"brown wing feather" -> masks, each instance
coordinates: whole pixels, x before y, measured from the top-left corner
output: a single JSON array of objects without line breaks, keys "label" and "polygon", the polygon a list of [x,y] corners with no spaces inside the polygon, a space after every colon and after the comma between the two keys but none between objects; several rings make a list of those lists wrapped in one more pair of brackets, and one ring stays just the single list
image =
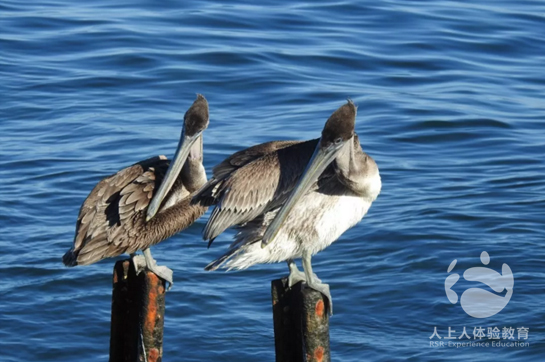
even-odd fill
[{"label": "brown wing feather", "polygon": [[222,179],[224,178],[237,169],[265,155],[280,149],[302,142],[303,141],[272,141],[269,142],[253,146],[235,153],[213,168],[213,177],[216,179]]},{"label": "brown wing feather", "polygon": [[80,249],[85,243],[86,239],[96,233],[120,222],[119,214],[114,206],[118,205],[120,194],[124,188],[131,184],[134,180],[146,170],[161,161],[157,156],[150,159],[137,163],[101,180],[90,193],[82,205],[80,210],[76,227],[76,233],[74,243],[74,249]]},{"label": "brown wing feather", "polygon": [[216,191],[220,183],[228,177],[235,171],[251,162],[277,150],[296,144],[303,142],[301,141],[273,141],[253,146],[235,153],[230,156],[213,168],[213,176],[197,193],[194,197],[194,201],[198,201],[201,205],[210,206],[214,204],[217,200],[217,195]]},{"label": "brown wing feather", "polygon": [[[124,169],[100,181],[91,192],[81,207],[76,225],[76,231],[73,248],[63,256],[63,262],[69,266],[90,264],[107,257],[117,256],[125,252],[131,253],[142,248],[146,242],[155,243],[161,240],[144,239],[140,237],[142,226],[145,222],[145,211],[152,197],[156,185],[161,183],[170,162],[163,156],[158,156],[140,162]],[[179,180],[173,188],[181,187]]]},{"label": "brown wing feather", "polygon": [[295,186],[298,180],[304,171],[310,159],[319,139],[292,143],[256,158],[240,167],[235,169],[214,185],[210,192],[209,198],[216,205],[203,232],[204,240],[212,240],[230,226],[239,225],[254,219],[261,214],[282,204]]}]

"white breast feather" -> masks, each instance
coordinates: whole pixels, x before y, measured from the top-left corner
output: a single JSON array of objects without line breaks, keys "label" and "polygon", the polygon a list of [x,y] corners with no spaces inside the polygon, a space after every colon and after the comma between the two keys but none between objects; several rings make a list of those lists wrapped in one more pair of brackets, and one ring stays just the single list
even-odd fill
[{"label": "white breast feather", "polygon": [[355,196],[337,196],[333,203],[330,196],[324,206],[323,212],[314,221],[314,227],[318,236],[316,240],[304,240],[304,249],[310,249],[313,255],[324,249],[340,237],[345,231],[354,226],[364,217],[370,207],[371,203],[361,197]]},{"label": "white breast feather", "polygon": [[[354,226],[362,219],[369,209],[371,202],[359,196],[329,196],[318,193],[312,193],[307,195],[293,208],[290,216],[281,229],[274,240],[266,248],[261,248],[261,243],[257,242],[243,247],[244,250],[226,263],[227,269],[244,269],[256,264],[279,262],[301,257],[304,250],[309,250],[313,255],[324,249],[336,240],[348,229]],[[266,226],[270,223],[276,214],[270,212],[266,217]],[[244,230],[236,237],[239,241],[250,233]]]}]

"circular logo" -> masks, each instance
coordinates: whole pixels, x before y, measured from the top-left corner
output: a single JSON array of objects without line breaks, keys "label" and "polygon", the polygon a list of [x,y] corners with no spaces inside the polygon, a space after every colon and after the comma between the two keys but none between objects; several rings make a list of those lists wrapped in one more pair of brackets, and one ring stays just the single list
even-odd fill
[{"label": "circular logo", "polygon": [[[501,274],[487,267],[473,267],[466,270],[463,274],[464,280],[475,282],[480,282],[486,284],[496,293],[501,293],[506,290],[505,297],[481,288],[470,288],[464,291],[460,299],[461,306],[466,313],[475,318],[488,318],[500,312],[509,302],[513,293],[514,280],[512,271],[508,265],[504,263],[502,266],[502,272]],[[458,294],[451,289],[461,277],[457,274],[449,274],[445,281],[445,290],[448,300],[453,304],[458,303]],[[483,265],[488,265],[490,261],[490,256],[485,250],[481,254],[480,259]],[[451,262],[447,271],[449,273],[453,270],[457,262],[456,259]]]}]

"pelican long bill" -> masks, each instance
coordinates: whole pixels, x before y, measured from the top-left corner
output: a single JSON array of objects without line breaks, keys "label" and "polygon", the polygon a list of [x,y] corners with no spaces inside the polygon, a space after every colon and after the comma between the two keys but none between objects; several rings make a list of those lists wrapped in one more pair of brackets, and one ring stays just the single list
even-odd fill
[{"label": "pelican long bill", "polygon": [[332,143],[327,147],[323,148],[320,141],[319,141],[311,158],[302,176],[297,185],[291,193],[289,197],[266,230],[262,239],[262,247],[267,246],[276,236],[282,225],[288,216],[291,210],[302,196],[306,193],[327,167],[336,157],[346,141],[342,141],[338,144]]},{"label": "pelican long bill", "polygon": [[162,203],[181,171],[193,144],[199,137],[203,131],[198,132],[191,136],[185,134],[185,126],[182,132],[181,140],[174,157],[168,169],[165,177],[158,190],[154,195],[147,210],[146,221],[148,221],[154,217],[160,208]]}]

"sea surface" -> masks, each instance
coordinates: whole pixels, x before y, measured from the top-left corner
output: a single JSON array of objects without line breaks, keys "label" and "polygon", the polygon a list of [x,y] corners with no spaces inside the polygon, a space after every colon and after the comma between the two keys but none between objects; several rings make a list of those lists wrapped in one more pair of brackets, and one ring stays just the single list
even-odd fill
[{"label": "sea surface", "polygon": [[[235,151],[270,140],[317,139],[328,116],[349,98],[359,105],[356,129],[364,150],[376,160],[382,177],[382,192],[362,221],[312,260],[316,274],[330,285],[336,308],[329,327],[333,361],[544,361],[545,355],[545,2],[532,0],[420,1],[195,1],[90,1],[42,0],[25,2],[2,0],[0,9],[0,361],[108,361],[113,258],[87,267],[65,268],[60,257],[71,246],[78,209],[90,190],[102,178],[140,160],[163,153],[171,158],[178,142],[184,113],[199,92],[208,97],[211,123],[204,134],[205,166],[209,174],[213,166]],[[223,233],[209,250],[199,236],[208,214],[190,228],[153,248],[155,259],[174,270],[175,285],[167,295],[164,346],[164,361],[275,361],[269,281],[287,275],[286,264],[263,265],[239,272],[205,272],[202,267],[225,251],[234,232]],[[480,255],[484,250],[491,256],[488,266],[499,273],[506,263],[515,277],[512,297],[504,309],[490,318],[473,318],[446,298],[445,277],[459,273],[460,281],[452,287],[459,297],[467,288],[482,288],[503,299],[507,292],[495,293],[486,284],[463,280],[464,269],[482,266]],[[490,342],[487,328],[512,331],[515,347],[448,347],[448,343],[459,342],[465,326],[472,342]]]}]

